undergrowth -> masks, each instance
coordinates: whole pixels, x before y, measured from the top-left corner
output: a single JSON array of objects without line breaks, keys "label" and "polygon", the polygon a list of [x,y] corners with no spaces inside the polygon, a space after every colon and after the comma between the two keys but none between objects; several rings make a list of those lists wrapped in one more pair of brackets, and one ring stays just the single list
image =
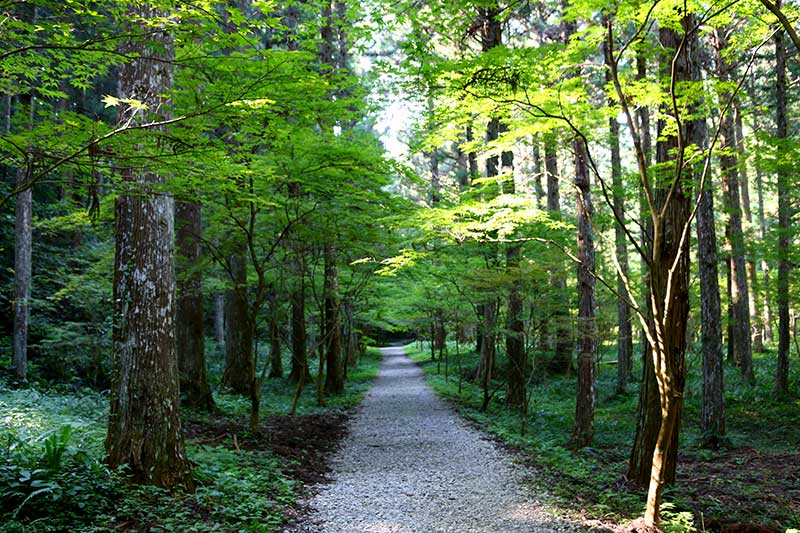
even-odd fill
[{"label": "undergrowth", "polygon": [[[0,379],[0,533],[43,532],[167,531],[196,532],[238,531],[261,532],[277,531],[286,518],[286,511],[294,505],[301,484],[288,475],[286,459],[275,455],[265,446],[261,449],[242,449],[187,442],[187,453],[193,465],[197,490],[192,494],[173,494],[158,488],[128,484],[124,471],[112,471],[105,465],[103,448],[108,414],[108,395],[89,390],[40,384],[17,390]],[[357,367],[350,369],[346,393],[327,398],[327,407],[317,407],[313,380],[308,383],[301,398],[297,414],[341,412],[357,404],[366,392],[380,365],[379,351],[369,350]],[[262,399],[262,416],[287,415],[296,388],[285,379],[269,379],[265,383]],[[213,416],[246,426],[250,403],[242,398],[214,391],[218,410]],[[183,416],[195,419],[209,416],[187,410]]]},{"label": "undergrowth", "polygon": [[[635,431],[639,383],[634,380],[623,394],[615,394],[616,367],[602,361],[615,359],[612,347],[597,366],[597,395],[593,446],[573,452],[565,448],[574,419],[576,385],[574,376],[545,376],[534,369],[528,394],[530,399],[524,433],[520,409],[508,409],[505,400],[503,356],[497,364],[499,377],[492,385],[494,395],[485,413],[481,411],[482,389],[472,381],[479,357],[473,350],[457,353],[453,344],[448,344],[448,377],[444,373],[444,362],[432,360],[427,343],[405,345],[406,352],[424,368],[429,383],[437,393],[450,401],[462,415],[503,442],[521,451],[525,461],[534,465],[541,476],[539,489],[545,487],[559,509],[566,513],[581,514],[620,524],[638,518],[644,509],[646,491],[630,487],[623,479]],[[726,365],[726,417],[730,448],[715,451],[700,448],[701,437],[699,423],[702,395],[702,383],[698,355],[688,355],[688,369],[677,483],[666,490],[663,518],[663,530],[678,532],[712,530],[720,524],[741,523],[768,525],[785,529],[800,525],[800,492],[790,471],[783,483],[771,478],[770,467],[783,468],[781,461],[796,459],[800,436],[800,402],[797,398],[778,400],[773,397],[774,352],[755,356],[756,386],[742,383],[735,368]],[[745,468],[763,468],[760,477]],[[757,465],[751,456],[771,461]],[[798,371],[794,369],[792,383],[798,383]],[[795,465],[796,475],[800,477],[800,465]],[[638,376],[642,369],[636,368],[633,375]],[[545,355],[535,354],[534,361]]]}]

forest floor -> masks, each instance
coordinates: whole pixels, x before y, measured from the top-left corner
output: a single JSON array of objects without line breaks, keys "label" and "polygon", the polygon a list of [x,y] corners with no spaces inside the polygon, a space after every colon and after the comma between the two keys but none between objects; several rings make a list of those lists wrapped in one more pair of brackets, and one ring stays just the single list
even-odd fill
[{"label": "forest floor", "polygon": [[335,533],[376,533],[455,532],[461,533],[587,531],[578,524],[552,515],[541,494],[529,489],[524,482],[532,474],[525,466],[513,461],[513,456],[467,424],[445,403],[439,400],[424,380],[422,370],[398,348],[383,348],[384,359],[378,379],[351,421],[350,432],[339,451],[333,457],[332,483],[320,487],[319,493],[308,502],[314,513],[289,530],[294,532]]}]

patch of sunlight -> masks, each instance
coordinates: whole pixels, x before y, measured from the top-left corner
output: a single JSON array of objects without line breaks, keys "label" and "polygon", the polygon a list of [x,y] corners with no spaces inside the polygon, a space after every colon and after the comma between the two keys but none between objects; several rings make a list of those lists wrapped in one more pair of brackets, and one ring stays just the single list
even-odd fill
[{"label": "patch of sunlight", "polygon": [[365,533],[401,533],[406,531],[402,526],[391,522],[381,521],[382,522],[377,522],[366,525],[364,529]]}]

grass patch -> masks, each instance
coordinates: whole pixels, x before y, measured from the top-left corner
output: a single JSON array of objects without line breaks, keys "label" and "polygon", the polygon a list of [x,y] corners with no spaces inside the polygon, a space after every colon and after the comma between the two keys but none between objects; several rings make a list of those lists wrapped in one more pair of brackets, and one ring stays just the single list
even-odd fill
[{"label": "grass patch", "polygon": [[[482,389],[466,377],[474,374],[479,354],[467,350],[456,356],[453,344],[448,346],[450,375],[444,376],[444,362],[432,361],[427,343],[406,345],[405,351],[424,368],[428,382],[438,394],[452,402],[462,415],[503,442],[517,448],[544,478],[540,483],[564,512],[622,524],[639,517],[645,505],[645,491],[628,487],[623,478],[635,430],[639,383],[631,383],[624,394],[615,394],[616,366],[600,363],[597,367],[597,397],[593,446],[574,452],[565,447],[574,420],[576,377],[534,376],[530,389],[526,433],[522,435],[521,412],[506,407],[504,382],[495,380],[491,388],[497,391],[486,412],[481,412]],[[714,451],[699,448],[702,380],[698,354],[687,356],[688,373],[677,483],[665,492],[664,530],[679,532],[696,530],[717,531],[725,525],[739,523],[788,528],[800,525],[800,452],[800,399],[776,400],[772,394],[775,353],[755,354],[756,386],[745,385],[738,379],[738,369],[726,365],[726,419],[732,448]],[[502,378],[505,361],[500,353],[497,376]],[[792,383],[798,383],[798,369],[793,368]],[[610,348],[604,359],[616,359]],[[547,354],[533,354],[536,361]],[[633,375],[641,375],[638,367]]]}]

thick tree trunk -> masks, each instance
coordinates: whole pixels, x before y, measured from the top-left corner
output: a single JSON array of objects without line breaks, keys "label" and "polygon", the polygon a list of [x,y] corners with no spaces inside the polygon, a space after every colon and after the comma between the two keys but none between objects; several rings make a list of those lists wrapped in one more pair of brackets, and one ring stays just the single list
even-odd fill
[{"label": "thick tree trunk", "polygon": [[344,389],[344,383],[343,368],[341,358],[341,335],[339,301],[338,289],[339,291],[338,272],[336,262],[336,249],[334,244],[326,244],[324,252],[324,329],[327,372],[325,382],[325,392],[329,394],[340,394]]},{"label": "thick tree trunk", "polygon": [[183,401],[188,406],[210,411],[214,408],[214,402],[208,382],[204,347],[205,333],[203,306],[202,277],[197,267],[201,258],[201,208],[197,202],[187,202],[176,205],[176,241],[180,271],[177,281],[176,324],[176,344],[180,373],[180,388]]},{"label": "thick tree trunk", "polygon": [[[734,350],[734,360],[739,364],[742,377],[747,383],[754,380],[752,364],[752,350],[750,324],[750,310],[742,222],[737,150],[735,135],[735,125],[732,107],[721,117],[720,130],[721,150],[720,157],[723,190],[725,194],[728,217],[728,231],[726,231],[726,246],[730,257],[731,301],[733,320],[731,327],[731,338]],[[721,82],[729,81],[731,68],[724,56],[727,45],[726,29],[722,28],[716,31],[716,43],[717,73]],[[728,100],[729,94],[723,91],[722,99]]]},{"label": "thick tree trunk", "polygon": [[247,288],[247,261],[243,248],[231,255],[228,260],[228,266],[231,286],[225,292],[225,365],[221,384],[238,394],[249,395],[252,391],[252,385],[255,379],[255,364],[253,348],[254,336],[254,330],[249,311]]},{"label": "thick tree trunk", "polygon": [[[791,208],[789,194],[789,171],[784,160],[785,154],[780,154],[778,162],[778,240],[777,247],[778,255],[777,300],[779,323],[777,367],[776,371],[775,388],[777,395],[784,396],[788,394],[789,356],[790,344],[789,287],[790,264],[789,259],[789,239]],[[775,34],[776,66],[776,135],[779,140],[788,138],[786,70],[786,53],[782,29]],[[777,0],[776,4],[780,7],[781,1]]]},{"label": "thick tree trunk", "polygon": [[[192,488],[191,470],[185,452],[178,409],[179,399],[179,376],[175,344],[174,203],[170,195],[148,189],[163,183],[164,178],[145,169],[126,169],[123,176],[131,194],[122,194],[117,198],[115,208],[115,237],[116,243],[114,289],[113,374],[108,431],[105,446],[110,468],[126,465],[134,481],[169,488],[180,486]],[[122,99],[132,98],[143,102],[151,112],[150,118],[167,119],[171,103],[163,97],[173,86],[173,46],[171,36],[158,30],[150,37],[160,46],[156,48],[139,42],[132,42],[127,50],[134,59],[120,67],[119,94]],[[167,15],[144,6],[130,8],[130,18],[146,20]],[[119,122],[136,121],[140,113],[124,107],[120,111]],[[161,61],[151,59],[155,53]]]},{"label": "thick tree trunk", "polygon": [[596,338],[595,303],[595,255],[593,231],[591,219],[593,212],[586,148],[581,140],[575,140],[574,145],[576,156],[576,174],[575,181],[577,201],[578,237],[578,291],[579,295],[578,318],[578,354],[576,412],[574,425],[569,445],[574,448],[582,448],[590,445],[593,437],[593,421],[596,395],[594,362]]}]

